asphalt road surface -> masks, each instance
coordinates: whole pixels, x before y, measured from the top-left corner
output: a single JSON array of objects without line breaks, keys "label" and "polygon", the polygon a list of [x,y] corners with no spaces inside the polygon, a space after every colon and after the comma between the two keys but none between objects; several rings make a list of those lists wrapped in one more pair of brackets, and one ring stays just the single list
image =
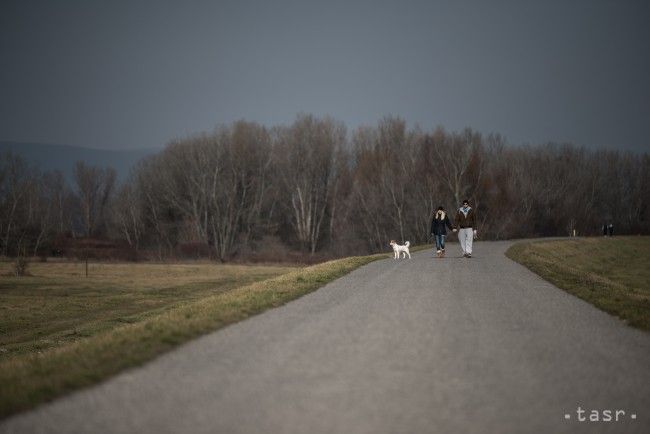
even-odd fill
[{"label": "asphalt road surface", "polygon": [[430,251],[414,254],[412,260],[383,260],[367,265],[309,295],[283,306],[193,341],[138,369],[130,370],[94,388],[85,390],[0,423],[0,433],[163,433],[499,433],[650,432],[650,334],[626,326],[620,321],[551,285],[502,255],[509,244],[504,242],[477,242],[473,259],[458,258],[459,245],[448,245],[450,257],[435,260]]}]

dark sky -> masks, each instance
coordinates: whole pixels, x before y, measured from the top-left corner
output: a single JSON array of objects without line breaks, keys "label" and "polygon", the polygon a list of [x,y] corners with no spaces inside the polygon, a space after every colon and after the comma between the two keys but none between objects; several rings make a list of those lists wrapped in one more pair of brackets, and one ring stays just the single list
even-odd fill
[{"label": "dark sky", "polygon": [[171,138],[213,129],[218,124],[243,118],[269,124],[290,123],[299,111],[332,116],[352,127],[373,123],[390,113],[427,129],[440,125],[452,130],[470,126],[484,132],[501,132],[514,144],[553,141],[639,150],[650,149],[650,0],[479,1],[271,1],[58,1],[0,0],[0,140],[34,141],[111,148],[159,147]]}]

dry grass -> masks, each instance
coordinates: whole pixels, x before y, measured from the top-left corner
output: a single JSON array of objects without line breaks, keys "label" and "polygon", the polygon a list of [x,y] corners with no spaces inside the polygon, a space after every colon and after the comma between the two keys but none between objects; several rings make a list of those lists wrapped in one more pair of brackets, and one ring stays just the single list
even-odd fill
[{"label": "dry grass", "polygon": [[631,325],[650,331],[650,268],[647,263],[650,256],[650,237],[640,237],[588,238],[583,239],[517,243],[505,253],[508,257],[524,265],[555,285],[593,304],[599,308],[622,319]]},{"label": "dry grass", "polygon": [[[41,351],[84,338],[125,323],[133,323],[173,307],[177,304],[194,300],[289,272],[296,268],[264,266],[219,265],[207,262],[186,264],[90,264],[89,277],[85,277],[84,265],[79,263],[34,263],[30,265],[30,275],[22,277],[3,277],[0,281],[0,361],[17,354]],[[12,264],[2,263],[0,267],[0,275],[7,275]]]},{"label": "dry grass", "polygon": [[[385,254],[346,258],[299,269],[259,282],[229,290],[219,290],[210,294],[206,282],[197,277],[199,290],[207,291],[201,297],[174,304],[170,307],[142,317],[132,324],[124,324],[98,331],[90,336],[70,341],[42,351],[17,354],[0,361],[0,417],[24,410],[76,389],[94,384],[126,368],[138,365],[194,337],[287,302],[313,290],[363,265],[378,259],[386,258]],[[160,287],[152,286],[148,278],[122,277],[128,281],[135,279],[144,287],[141,291],[145,293],[160,293]],[[166,280],[156,276],[151,276],[167,289]],[[86,295],[90,301],[93,295]],[[185,288],[181,285],[175,288]]]}]

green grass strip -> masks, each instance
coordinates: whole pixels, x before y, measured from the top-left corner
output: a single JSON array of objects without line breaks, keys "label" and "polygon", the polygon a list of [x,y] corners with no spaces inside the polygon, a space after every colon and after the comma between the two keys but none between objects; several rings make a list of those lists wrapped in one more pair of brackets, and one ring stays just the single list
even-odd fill
[{"label": "green grass strip", "polygon": [[556,286],[592,304],[602,310],[620,318],[629,325],[650,331],[650,269],[647,265],[647,261],[650,256],[650,237],[616,237],[614,238],[591,238],[564,240],[523,242],[515,244],[507,250],[506,256],[521,264]]}]

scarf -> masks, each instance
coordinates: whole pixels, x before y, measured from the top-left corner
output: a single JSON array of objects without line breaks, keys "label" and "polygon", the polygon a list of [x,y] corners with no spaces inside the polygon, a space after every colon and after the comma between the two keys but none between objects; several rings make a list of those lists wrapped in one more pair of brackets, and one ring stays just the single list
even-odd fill
[{"label": "scarf", "polygon": [[471,209],[472,208],[468,206],[466,207],[462,207],[458,210],[463,213],[465,217],[466,218],[468,214]]}]

